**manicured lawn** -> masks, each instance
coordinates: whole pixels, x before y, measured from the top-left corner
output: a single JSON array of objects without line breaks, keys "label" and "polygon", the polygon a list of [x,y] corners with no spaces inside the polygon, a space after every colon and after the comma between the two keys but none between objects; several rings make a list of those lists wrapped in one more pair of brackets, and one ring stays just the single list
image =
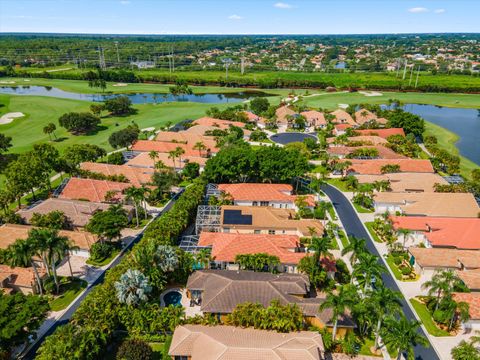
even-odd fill
[{"label": "manicured lawn", "polygon": [[378,355],[371,352],[370,348],[374,347],[375,343],[375,341],[374,339],[366,338],[364,339],[359,352],[360,355],[365,355],[369,356],[382,357],[382,355]]},{"label": "manicured lawn", "polygon": [[355,203],[353,203],[353,205],[358,213],[371,213],[375,212],[373,210],[367,209]]},{"label": "manicured lawn", "polygon": [[364,222],[365,225],[369,231],[371,236],[372,236],[373,240],[379,243],[383,242],[376,233],[373,228],[373,222]]},{"label": "manicured lawn", "polygon": [[460,155],[459,151],[455,144],[459,139],[458,135],[450,131],[435,124],[425,122],[425,129],[426,127],[425,135],[432,135],[437,137],[438,142],[438,146],[446,150],[450,153],[461,157],[460,168],[460,173],[465,177],[469,178],[472,170],[480,167],[470,160]]},{"label": "manicured lawn", "polygon": [[336,220],[337,218],[335,211],[333,207],[329,207],[331,208],[328,208],[328,212],[332,220]]},{"label": "manicured lawn", "polygon": [[89,258],[86,262],[87,264],[99,267],[109,264],[118,254],[121,250],[122,249],[115,248],[110,256],[106,258],[101,261],[95,261]]},{"label": "manicured lawn", "polygon": [[393,256],[389,254],[386,259],[386,261],[388,265],[392,271],[396,279],[400,281],[403,279],[402,274],[394,262],[394,260]]},{"label": "manicured lawn", "polygon": [[349,242],[347,236],[343,230],[339,230],[338,233],[339,236],[342,244],[344,248],[345,247],[348,246]]},{"label": "manicured lawn", "polygon": [[426,305],[420,302],[416,299],[412,298],[410,301],[420,319],[427,330],[431,335],[439,337],[444,336],[452,336],[446,331],[438,328],[431,316],[429,311],[426,306]]},{"label": "manicured lawn", "polygon": [[148,344],[151,346],[153,352],[153,356],[152,360],[162,360],[163,358],[162,353],[163,355],[165,343],[159,343],[153,342]]},{"label": "manicured lawn", "polygon": [[347,189],[347,188],[344,181],[340,181],[342,180],[339,178],[330,178],[326,180],[327,183],[332,185],[336,187],[340,190],[344,192],[350,192],[353,190]]},{"label": "manicured lawn", "polygon": [[53,300],[49,301],[50,307],[52,311],[59,311],[64,309],[87,287],[87,282],[83,280],[76,278],[71,281],[67,278],[61,278],[60,291],[60,295],[55,297]]}]

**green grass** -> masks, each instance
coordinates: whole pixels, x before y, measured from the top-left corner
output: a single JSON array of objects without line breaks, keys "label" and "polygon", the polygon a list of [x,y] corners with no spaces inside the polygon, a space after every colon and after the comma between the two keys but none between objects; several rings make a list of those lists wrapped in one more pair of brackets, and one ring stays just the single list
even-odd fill
[{"label": "green grass", "polygon": [[333,206],[328,208],[328,212],[332,220],[337,220],[337,217],[334,209]]},{"label": "green grass", "polygon": [[150,345],[151,349],[152,347],[153,355],[152,360],[162,360],[163,356],[164,355],[162,355],[164,351],[165,343],[161,343],[153,342],[148,344]]},{"label": "green grass", "polygon": [[349,242],[347,236],[343,230],[339,230],[338,233],[339,236],[342,244],[344,248],[349,245]]},{"label": "green grass", "polygon": [[110,256],[100,261],[95,261],[89,258],[86,262],[87,264],[95,266],[100,267],[104,266],[110,263],[118,254],[121,250],[122,249],[114,248]]},{"label": "green grass", "polygon": [[326,180],[327,183],[332,185],[336,187],[340,190],[344,192],[350,192],[353,190],[347,189],[345,182],[343,180],[342,182],[340,178],[330,178]]},{"label": "green grass", "polygon": [[373,339],[368,338],[364,338],[359,353],[360,355],[373,356],[381,358],[382,356],[383,355],[378,355],[371,352],[370,348],[374,347],[375,344],[375,340]]},{"label": "green grass", "polygon": [[354,208],[355,208],[358,213],[372,213],[375,211],[373,210],[367,209],[363,207],[362,206],[355,203],[353,203]]},{"label": "green grass", "polygon": [[76,278],[72,281],[71,281],[64,277],[61,279],[60,290],[61,295],[57,296],[49,302],[52,311],[59,311],[64,309],[87,287],[87,282],[83,280]]},{"label": "green grass", "polygon": [[383,242],[376,233],[373,228],[373,222],[366,222],[364,223],[368,230],[370,234],[374,241],[379,243]]},{"label": "green grass", "polygon": [[389,254],[386,259],[386,261],[388,265],[392,271],[396,279],[400,281],[403,281],[403,277],[402,274],[394,262],[394,260],[393,256]]},{"label": "green grass", "polygon": [[409,300],[421,320],[423,324],[429,333],[430,334],[437,337],[452,336],[446,331],[438,328],[431,316],[429,311],[426,306],[426,305],[413,298]]},{"label": "green grass", "polygon": [[479,166],[470,160],[460,155],[459,149],[455,146],[460,137],[456,134],[446,129],[435,124],[429,122],[425,122],[425,126],[426,130],[424,134],[427,135],[432,135],[436,137],[438,141],[438,146],[448,151],[449,153],[460,156],[461,160],[460,165],[460,172],[464,177],[469,178],[473,169],[479,168]]}]

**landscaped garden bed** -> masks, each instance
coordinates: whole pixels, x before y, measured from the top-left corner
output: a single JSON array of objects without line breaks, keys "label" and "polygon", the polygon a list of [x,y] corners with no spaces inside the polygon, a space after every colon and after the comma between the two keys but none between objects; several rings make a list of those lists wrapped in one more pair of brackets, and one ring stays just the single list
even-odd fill
[{"label": "landscaped garden bed", "polygon": [[392,270],[397,280],[406,281],[414,281],[418,280],[418,276],[415,272],[414,269],[409,262],[409,257],[407,252],[401,251],[392,251],[387,257],[387,263]]},{"label": "landscaped garden bed", "polygon": [[452,336],[449,332],[439,327],[432,317],[432,316],[427,306],[425,301],[427,297],[421,297],[415,298],[410,299],[410,301],[415,310],[417,314],[420,318],[423,324],[429,333],[434,336]]}]

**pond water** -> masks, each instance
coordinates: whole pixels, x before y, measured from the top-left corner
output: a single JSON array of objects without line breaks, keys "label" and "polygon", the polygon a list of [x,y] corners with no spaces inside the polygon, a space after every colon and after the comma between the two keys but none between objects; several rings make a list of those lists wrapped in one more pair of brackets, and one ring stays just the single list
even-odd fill
[{"label": "pond water", "polygon": [[452,108],[442,107],[431,105],[407,104],[402,107],[407,111],[420,116],[430,122],[456,133],[460,137],[458,141],[455,145],[463,156],[480,165],[480,109]]},{"label": "pond water", "polygon": [[106,99],[121,95],[129,97],[133,104],[156,103],[179,101],[184,102],[213,103],[238,103],[256,97],[273,96],[260,91],[248,91],[229,93],[212,93],[185,95],[176,96],[169,94],[139,93],[121,94],[84,94],[65,91],[54,87],[36,86],[0,86],[0,93],[6,94],[44,96],[54,97],[79,100],[100,102]]},{"label": "pond water", "polygon": [[311,134],[306,133],[294,132],[284,132],[286,133],[275,134],[270,137],[270,139],[274,142],[284,145],[294,142],[303,142],[303,140],[307,138],[311,138],[315,140],[317,140],[316,136]]},{"label": "pond water", "polygon": [[177,306],[181,306],[181,300],[182,296],[179,292],[175,291],[171,291],[166,294],[165,294],[163,298],[166,307],[167,306],[172,305]]}]

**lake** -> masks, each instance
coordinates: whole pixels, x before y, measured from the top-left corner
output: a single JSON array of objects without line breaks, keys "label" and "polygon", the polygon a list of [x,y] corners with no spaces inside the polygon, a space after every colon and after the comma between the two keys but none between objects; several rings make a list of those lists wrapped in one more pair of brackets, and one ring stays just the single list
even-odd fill
[{"label": "lake", "polygon": [[120,94],[84,94],[65,91],[54,87],[36,86],[1,86],[0,93],[6,94],[55,97],[78,100],[101,102],[107,99],[121,95],[125,95],[131,100],[133,104],[158,103],[167,102],[187,102],[210,103],[237,103],[257,97],[273,96],[273,95],[258,91],[248,91],[228,93],[212,93],[198,94],[175,96],[171,94],[138,93]]},{"label": "lake", "polygon": [[407,111],[420,116],[430,122],[456,133],[460,137],[458,141],[455,145],[463,156],[469,159],[480,166],[480,110],[475,109],[455,108],[442,107],[431,105],[407,104],[402,107]]}]

